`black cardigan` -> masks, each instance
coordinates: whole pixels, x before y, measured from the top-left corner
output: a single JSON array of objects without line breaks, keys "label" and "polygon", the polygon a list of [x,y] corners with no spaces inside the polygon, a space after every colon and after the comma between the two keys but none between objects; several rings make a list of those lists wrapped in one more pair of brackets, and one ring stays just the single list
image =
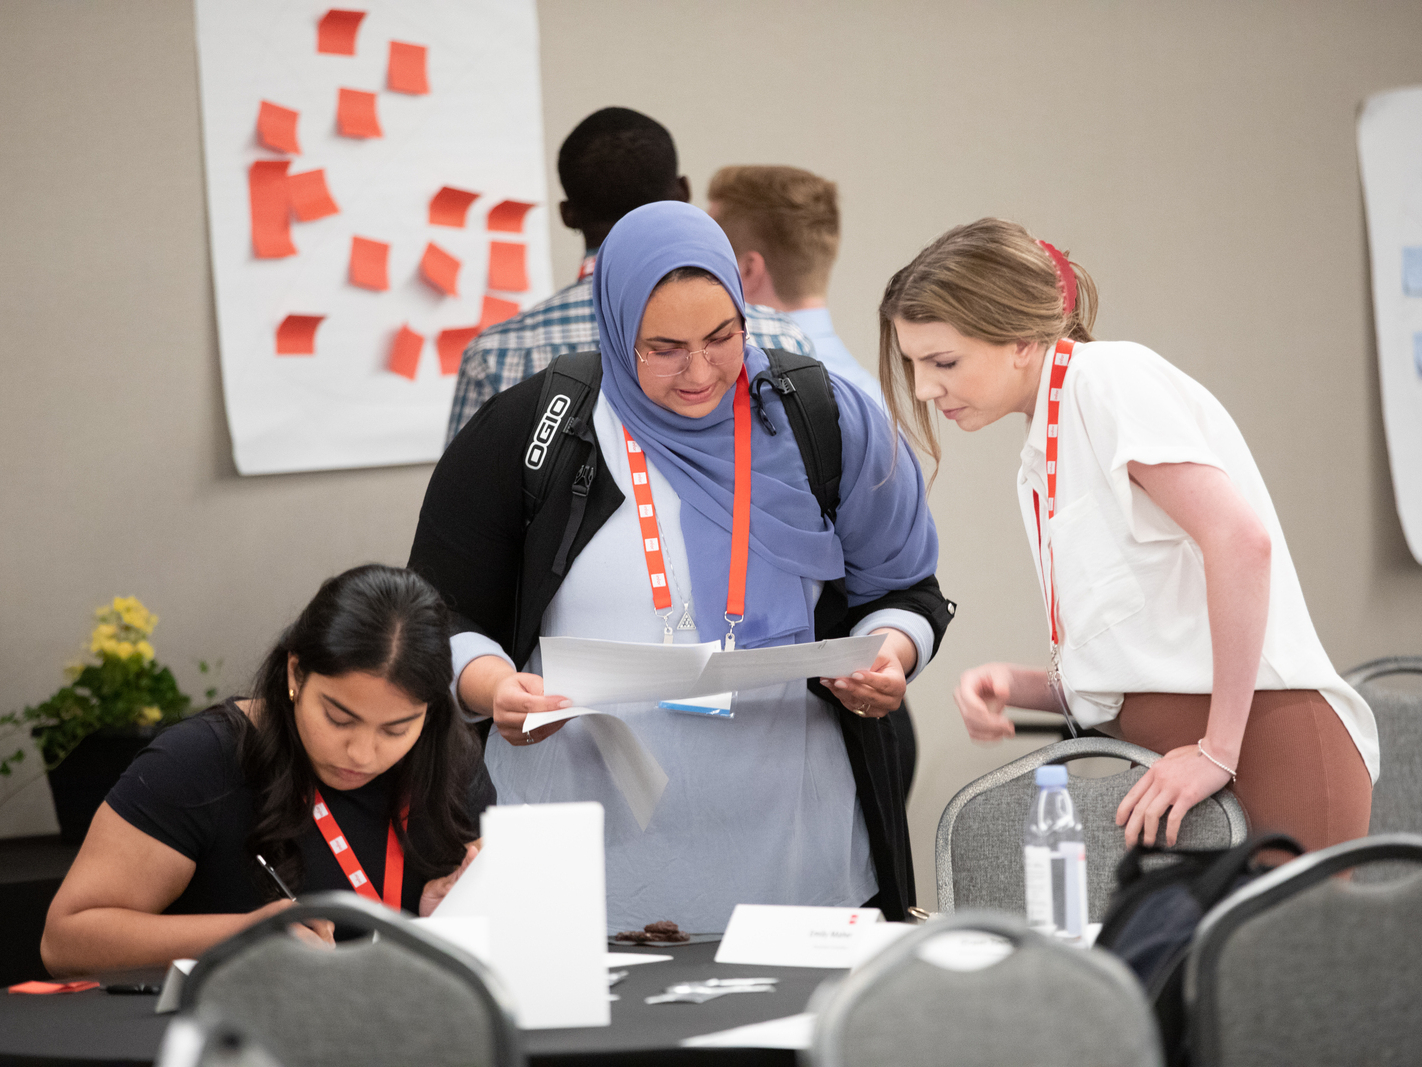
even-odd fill
[{"label": "black cardigan", "polygon": [[[436,465],[423,502],[408,566],[436,586],[454,612],[458,629],[480,632],[498,642],[516,664],[524,665],[537,643],[542,616],[563,580],[551,567],[570,515],[573,478],[597,444],[570,439],[556,457],[546,501],[525,528],[523,451],[539,415],[537,408],[546,370],[489,399],[456,437]],[[808,685],[837,711],[868,835],[879,887],[878,902],[888,919],[902,920],[915,899],[903,780],[894,730],[887,719],[855,717],[813,678]],[[859,620],[882,608],[902,608],[926,617],[933,629],[935,653],[954,611],[931,576],[913,586],[851,609],[841,579],[825,585],[815,612],[817,638],[845,637]],[[584,516],[568,559],[572,561],[625,499],[599,454]]]}]

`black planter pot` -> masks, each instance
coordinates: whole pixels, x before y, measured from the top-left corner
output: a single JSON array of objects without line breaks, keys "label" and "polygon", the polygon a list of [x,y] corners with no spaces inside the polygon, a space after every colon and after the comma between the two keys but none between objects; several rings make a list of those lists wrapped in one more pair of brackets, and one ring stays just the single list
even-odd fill
[{"label": "black planter pot", "polygon": [[99,806],[134,758],[157,734],[157,728],[136,726],[129,728],[106,728],[88,736],[58,765],[48,775],[62,840],[70,844],[81,844]]}]

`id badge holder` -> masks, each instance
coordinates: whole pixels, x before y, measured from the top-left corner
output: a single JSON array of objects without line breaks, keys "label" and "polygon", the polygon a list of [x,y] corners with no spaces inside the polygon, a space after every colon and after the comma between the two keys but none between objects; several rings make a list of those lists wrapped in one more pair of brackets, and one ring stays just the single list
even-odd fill
[{"label": "id badge holder", "polygon": [[727,692],[708,696],[661,701],[657,707],[667,710],[710,718],[731,719],[735,716],[732,707],[734,693]]}]

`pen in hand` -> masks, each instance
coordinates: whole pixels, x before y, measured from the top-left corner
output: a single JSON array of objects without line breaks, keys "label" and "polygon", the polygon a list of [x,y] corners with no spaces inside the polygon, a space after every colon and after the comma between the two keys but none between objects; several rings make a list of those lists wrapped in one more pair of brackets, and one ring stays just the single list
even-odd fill
[{"label": "pen in hand", "polygon": [[273,867],[267,862],[261,854],[257,854],[256,859],[265,872],[269,875],[286,898],[294,901],[296,897],[282,879]]}]

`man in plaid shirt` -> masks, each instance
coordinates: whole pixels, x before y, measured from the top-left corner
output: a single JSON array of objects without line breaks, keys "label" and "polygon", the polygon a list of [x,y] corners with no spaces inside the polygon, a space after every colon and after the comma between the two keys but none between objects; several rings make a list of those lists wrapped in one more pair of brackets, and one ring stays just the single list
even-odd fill
[{"label": "man in plaid shirt", "polygon": [[[558,173],[568,199],[559,206],[564,224],[583,233],[588,251],[575,282],[542,303],[488,329],[474,339],[463,355],[448,427],[446,446],[489,398],[546,368],[557,355],[599,349],[598,331],[592,303],[592,275],[597,249],[620,217],[646,203],[669,199],[690,201],[688,179],[678,176],[676,149],[668,131],[649,117],[625,108],[606,108],[581,121],[560,147]],[[776,348],[813,356],[813,344],[791,318],[768,307],[746,305],[747,340],[763,349]]]}]

